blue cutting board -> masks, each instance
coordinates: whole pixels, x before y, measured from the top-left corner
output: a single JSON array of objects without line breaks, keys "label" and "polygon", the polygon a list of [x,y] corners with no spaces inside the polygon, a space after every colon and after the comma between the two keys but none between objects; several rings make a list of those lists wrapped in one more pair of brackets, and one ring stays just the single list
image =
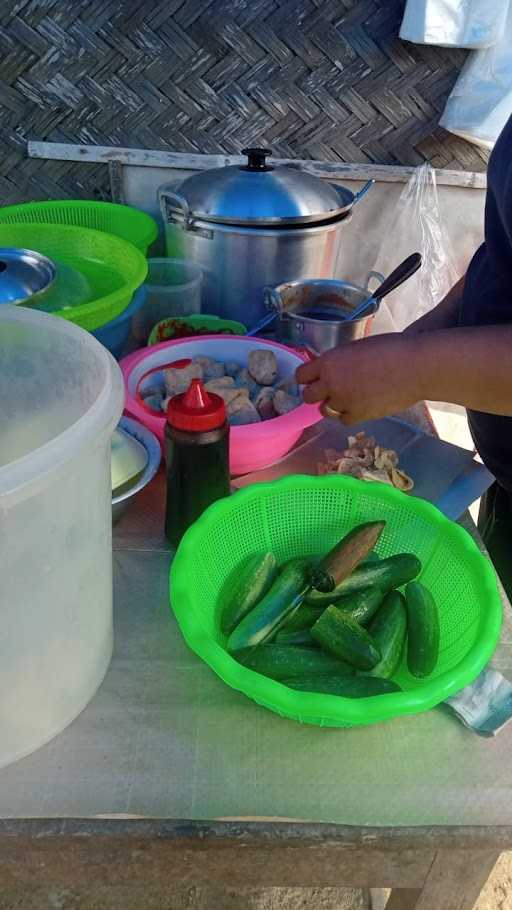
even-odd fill
[{"label": "blue cutting board", "polygon": [[384,418],[347,428],[335,420],[324,420],[311,431],[312,435],[281,460],[265,470],[249,474],[235,480],[232,485],[237,488],[253,483],[268,481],[289,474],[316,474],[318,462],[323,461],[325,449],[342,450],[348,446],[348,435],[354,435],[361,430],[374,437],[379,445],[394,449],[399,457],[400,467],[413,478],[415,485],[412,495],[420,497],[433,503],[451,519],[458,519],[465,510],[487,490],[495,478],[476,458],[473,452],[426,434],[414,427],[396,418]]}]

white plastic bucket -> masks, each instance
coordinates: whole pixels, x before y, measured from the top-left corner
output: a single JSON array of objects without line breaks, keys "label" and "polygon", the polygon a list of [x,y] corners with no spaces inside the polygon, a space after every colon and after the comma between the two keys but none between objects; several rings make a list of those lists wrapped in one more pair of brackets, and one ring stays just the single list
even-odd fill
[{"label": "white plastic bucket", "polygon": [[124,400],[122,374],[110,354],[91,334],[60,318],[4,304],[0,308],[0,766],[24,756],[52,738],[80,713],[97,689],[107,669],[112,649],[112,574],[110,453],[112,432],[121,415]]}]

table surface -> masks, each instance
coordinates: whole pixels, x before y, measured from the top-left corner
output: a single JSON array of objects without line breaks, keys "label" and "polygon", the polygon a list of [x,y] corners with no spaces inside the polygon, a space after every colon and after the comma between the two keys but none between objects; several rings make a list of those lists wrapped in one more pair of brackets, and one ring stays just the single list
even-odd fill
[{"label": "table surface", "polygon": [[[186,647],[169,608],[168,585],[170,553],[162,533],[164,484],[162,471],[117,525],[114,535],[115,609],[115,651],[106,677],[93,701],[63,733],[32,755],[0,771],[0,818],[39,818],[135,815],[149,817],[201,819],[226,818],[281,818],[362,826],[457,825],[507,825],[512,815],[512,723],[493,740],[477,737],[441,707],[424,713],[365,728],[326,730],[282,719],[228,688]],[[507,604],[502,639],[492,664],[512,680],[512,625]]]}]

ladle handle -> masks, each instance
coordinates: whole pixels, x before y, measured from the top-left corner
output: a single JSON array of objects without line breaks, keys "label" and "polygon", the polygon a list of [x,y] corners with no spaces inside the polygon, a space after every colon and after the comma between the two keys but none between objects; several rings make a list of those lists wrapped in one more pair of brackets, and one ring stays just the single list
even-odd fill
[{"label": "ladle handle", "polygon": [[273,322],[277,316],[277,311],[273,310],[272,312],[268,313],[257,323],[247,331],[246,335],[250,337],[254,336],[265,328]]},{"label": "ladle handle", "polygon": [[375,179],[369,179],[359,191],[355,193],[353,198],[352,205],[353,206],[359,202],[366,194],[372,187],[375,183]]},{"label": "ladle handle", "polygon": [[422,257],[419,252],[415,252],[408,257],[395,269],[390,274],[372,294],[373,299],[380,300],[399,286],[416,272],[420,267],[422,263]]},{"label": "ladle handle", "polygon": [[268,312],[266,316],[262,317],[257,323],[248,330],[247,335],[252,337],[271,324],[277,316],[282,314],[283,307],[280,296],[274,287],[270,286],[265,286],[263,290],[265,306]]}]

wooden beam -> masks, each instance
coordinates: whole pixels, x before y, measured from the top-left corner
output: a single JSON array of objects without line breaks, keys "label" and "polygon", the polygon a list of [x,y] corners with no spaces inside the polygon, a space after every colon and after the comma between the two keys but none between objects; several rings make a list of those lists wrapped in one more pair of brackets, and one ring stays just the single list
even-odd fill
[{"label": "wooden beam", "polygon": [[0,818],[0,840],[52,838],[58,840],[65,836],[73,839],[90,838],[106,838],[148,840],[155,838],[168,841],[195,839],[201,842],[234,841],[245,846],[255,846],[269,842],[280,843],[287,846],[313,847],[342,845],[347,848],[398,850],[402,849],[503,851],[512,850],[512,825],[482,826],[429,826],[365,827],[309,822],[268,819],[250,820],[245,819],[199,820],[143,817],[113,818],[108,817],[66,818]]},{"label": "wooden beam", "polygon": [[[246,160],[244,156],[214,155],[194,154],[109,146],[83,145],[34,141],[28,141],[28,157],[91,163],[108,163],[114,161],[124,165],[194,170],[202,170],[242,163]],[[279,159],[269,158],[270,162],[283,165],[291,165],[322,178],[366,181],[371,178],[384,182],[407,182],[415,171],[415,167],[369,164],[351,164],[339,162],[305,160],[306,159]],[[485,189],[487,184],[486,173],[480,173],[437,169],[436,178],[438,184],[480,189]]]},{"label": "wooden beam", "polygon": [[108,163],[112,200],[114,203],[123,204],[126,202],[124,195],[122,176],[122,165],[117,161],[111,159]]}]

